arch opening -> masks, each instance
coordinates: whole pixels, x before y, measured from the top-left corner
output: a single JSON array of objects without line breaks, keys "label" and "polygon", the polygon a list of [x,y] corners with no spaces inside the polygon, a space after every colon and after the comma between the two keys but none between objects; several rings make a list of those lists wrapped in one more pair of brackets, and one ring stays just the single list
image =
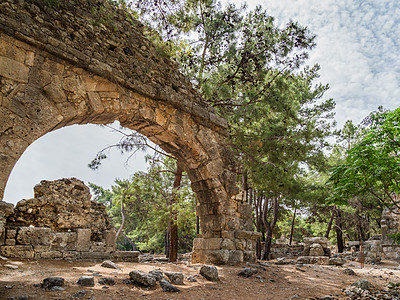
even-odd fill
[{"label": "arch opening", "polygon": [[[140,83],[130,88],[100,76],[11,37],[1,33],[0,44],[8,51],[0,53],[0,87],[1,95],[0,120],[0,198],[2,198],[7,179],[14,165],[28,146],[43,135],[60,128],[76,124],[108,124],[118,120],[123,127],[134,130],[145,136],[168,153],[174,156],[187,173],[199,204],[197,211],[201,219],[201,236],[194,241],[194,251],[191,262],[207,262],[221,264],[255,260],[255,239],[259,236],[252,232],[251,209],[247,204],[242,202],[236,183],[236,162],[232,151],[226,144],[226,129],[211,110],[205,110],[196,102],[177,103],[170,99],[159,97],[152,98],[138,91],[144,89]],[[187,91],[181,90],[181,96],[190,98]]]}]

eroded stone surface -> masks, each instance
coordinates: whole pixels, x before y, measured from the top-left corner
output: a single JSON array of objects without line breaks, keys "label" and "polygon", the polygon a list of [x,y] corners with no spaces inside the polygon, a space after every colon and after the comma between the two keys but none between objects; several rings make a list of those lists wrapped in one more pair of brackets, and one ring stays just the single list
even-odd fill
[{"label": "eroded stone surface", "polygon": [[[108,0],[61,1],[56,9],[42,1],[26,0],[3,0],[0,5],[0,168],[0,199],[2,197],[7,179],[15,163],[30,144],[43,135],[55,129],[74,124],[106,124],[118,120],[123,126],[137,131],[177,158],[190,179],[199,204],[197,212],[201,220],[201,239],[221,239],[224,231],[229,238],[223,243],[215,240],[199,243],[208,249],[194,249],[193,262],[236,263],[255,259],[253,241],[257,237],[241,232],[252,230],[251,209],[243,200],[236,185],[237,162],[232,151],[227,145],[227,122],[216,114],[213,108],[207,105],[179,71],[176,63],[158,55],[156,49],[143,34],[143,25],[126,17],[126,11],[111,7]],[[85,191],[72,187],[69,192],[81,199],[76,212],[75,228],[90,229],[92,237],[98,240],[103,239],[93,217],[94,224],[89,226],[86,220],[80,217],[80,211],[96,213],[97,208],[84,197]],[[32,224],[37,227],[44,227],[41,210],[28,200],[18,208],[20,214],[18,222],[22,225]],[[72,224],[72,215],[62,214],[60,218],[47,223],[46,227],[64,229]],[[43,184],[35,198],[47,203]],[[92,253],[102,253],[104,244],[90,245]],[[31,209],[35,217],[29,218],[24,208]],[[108,22],[98,24],[105,12]],[[3,231],[0,220],[0,238]],[[105,251],[110,243],[104,242]],[[51,215],[44,209],[46,215]]]},{"label": "eroded stone surface", "polygon": [[20,201],[17,204],[14,211],[14,216],[15,224],[23,226],[47,227],[54,231],[64,231],[70,229],[87,229],[90,235],[99,235],[102,237],[103,231],[111,229],[111,223],[106,213],[104,206],[92,201],[89,189],[82,181],[75,178],[69,178],[53,181],[41,181],[34,189],[34,198]]},{"label": "eroded stone surface", "polygon": [[[111,242],[115,237],[115,230],[111,227],[110,222],[103,205],[92,202],[88,187],[84,185],[82,181],[73,178],[51,181],[43,181],[35,187],[35,198],[18,202],[15,209],[4,202],[0,202],[2,216],[7,216],[0,219],[3,229],[2,236],[6,238],[0,241],[0,254],[7,257],[30,259],[57,259],[74,260],[87,259],[91,260],[104,259],[110,259],[114,253],[118,256],[114,246]],[[75,221],[83,228],[77,228]]]}]

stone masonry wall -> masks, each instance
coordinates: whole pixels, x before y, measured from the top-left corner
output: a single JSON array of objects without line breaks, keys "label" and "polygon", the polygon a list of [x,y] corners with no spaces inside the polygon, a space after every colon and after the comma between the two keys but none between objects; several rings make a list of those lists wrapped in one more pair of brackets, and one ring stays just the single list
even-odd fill
[{"label": "stone masonry wall", "polygon": [[243,202],[236,184],[238,165],[234,154],[228,145],[227,122],[216,114],[213,108],[207,105],[179,71],[176,63],[163,56],[144,35],[144,27],[138,22],[127,17],[126,11],[110,6],[108,0],[70,0],[54,1],[36,0],[2,0],[0,4],[0,198],[2,198],[7,179],[15,163],[30,144],[50,131],[73,124],[107,124],[117,120],[124,126],[147,136],[150,140],[175,157],[189,176],[198,202],[197,212],[199,216],[202,235],[196,239],[192,261],[206,263],[236,263],[255,259],[253,244],[258,235],[252,232],[251,209],[248,204]]},{"label": "stone masonry wall", "polygon": [[304,251],[304,245],[302,244],[297,245],[279,244],[272,244],[271,247],[271,259],[282,258],[294,258],[300,256],[302,256]]},{"label": "stone masonry wall", "polygon": [[384,256],[389,259],[400,261],[400,245],[395,244],[395,242],[387,235],[389,234],[400,233],[400,211],[396,209],[392,209],[384,208],[382,214],[381,224],[381,228],[382,238],[381,243],[383,250]]},{"label": "stone masonry wall", "polygon": [[[0,242],[0,255],[11,258],[38,259],[90,260],[111,258],[120,259],[128,254],[115,251],[115,232],[106,213],[104,206],[90,200],[89,188],[80,180],[73,178],[52,181],[43,181],[35,187],[35,198],[21,201],[13,208],[11,204],[5,205],[4,201],[0,206],[0,223],[3,227]],[[138,252],[130,253],[130,259],[137,262]]]}]

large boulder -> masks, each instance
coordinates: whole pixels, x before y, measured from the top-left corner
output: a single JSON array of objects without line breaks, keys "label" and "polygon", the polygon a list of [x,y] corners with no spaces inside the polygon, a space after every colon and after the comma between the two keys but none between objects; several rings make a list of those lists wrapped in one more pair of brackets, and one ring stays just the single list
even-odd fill
[{"label": "large boulder", "polygon": [[182,285],[184,284],[183,281],[184,277],[182,272],[176,272],[164,271],[164,273],[169,279],[172,284]]},{"label": "large boulder", "polygon": [[218,271],[216,267],[214,266],[207,265],[203,265],[200,270],[200,274],[205,278],[210,281],[218,281]]},{"label": "large boulder", "polygon": [[141,285],[151,287],[156,285],[156,277],[151,274],[138,270],[134,270],[129,273],[129,274],[131,281],[132,281]]}]

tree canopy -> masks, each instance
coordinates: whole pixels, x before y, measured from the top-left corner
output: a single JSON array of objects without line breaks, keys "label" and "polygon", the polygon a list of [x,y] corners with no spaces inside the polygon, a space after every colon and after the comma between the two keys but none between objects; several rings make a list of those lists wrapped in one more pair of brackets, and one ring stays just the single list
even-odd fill
[{"label": "tree canopy", "polygon": [[382,205],[389,206],[395,206],[400,208],[397,202],[397,196],[400,192],[400,108],[391,111],[380,109],[379,111],[371,113],[364,121],[367,131],[361,140],[347,151],[344,162],[333,168],[330,180],[334,187],[334,193],[330,200],[340,202],[358,196],[370,195],[377,199]]}]

